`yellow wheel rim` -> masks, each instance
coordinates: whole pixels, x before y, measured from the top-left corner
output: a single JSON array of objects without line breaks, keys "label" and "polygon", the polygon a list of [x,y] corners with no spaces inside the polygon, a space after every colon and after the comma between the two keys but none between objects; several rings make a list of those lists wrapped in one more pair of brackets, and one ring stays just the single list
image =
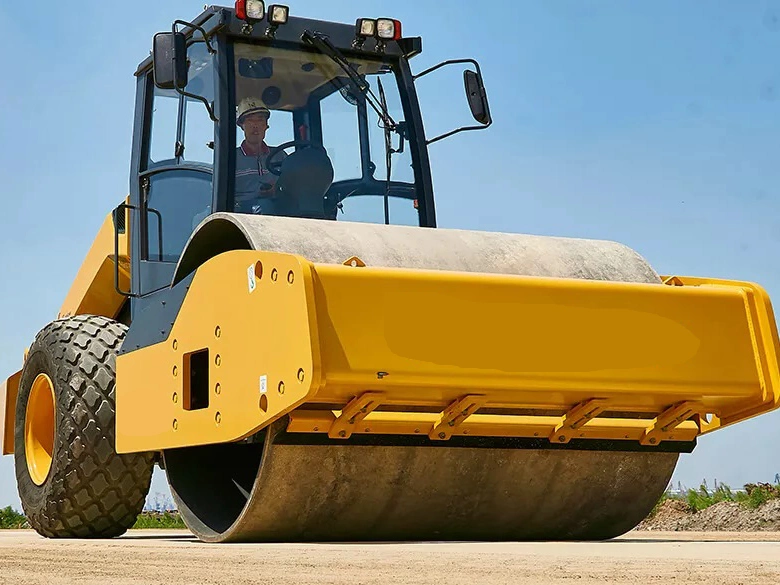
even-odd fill
[{"label": "yellow wheel rim", "polygon": [[46,479],[51,468],[53,453],[55,425],[54,421],[55,405],[54,387],[50,377],[41,372],[34,380],[27,405],[25,425],[25,449],[27,466],[32,481],[37,485],[42,485]]}]

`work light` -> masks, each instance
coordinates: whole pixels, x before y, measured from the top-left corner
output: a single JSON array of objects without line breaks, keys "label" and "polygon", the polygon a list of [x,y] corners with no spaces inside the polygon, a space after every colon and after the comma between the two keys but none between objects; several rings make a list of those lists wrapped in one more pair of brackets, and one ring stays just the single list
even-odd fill
[{"label": "work light", "polygon": [[376,36],[382,40],[397,40],[401,38],[401,23],[397,20],[386,18],[381,18],[376,20]]},{"label": "work light", "polygon": [[360,38],[365,39],[370,37],[374,37],[376,33],[376,20],[372,19],[362,18],[357,20],[356,25],[357,36]]},{"label": "work light", "polygon": [[271,5],[268,9],[268,20],[271,25],[279,26],[287,23],[289,15],[289,7],[282,5]]},{"label": "work light", "polygon": [[265,15],[265,6],[263,0],[237,0],[235,6],[235,10],[237,17],[247,22],[252,23],[262,20]]}]

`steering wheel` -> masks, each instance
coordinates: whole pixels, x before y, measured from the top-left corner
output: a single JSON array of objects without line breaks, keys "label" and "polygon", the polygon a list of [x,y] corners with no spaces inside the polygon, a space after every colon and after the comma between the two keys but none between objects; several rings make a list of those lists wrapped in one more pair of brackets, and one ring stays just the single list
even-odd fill
[{"label": "steering wheel", "polygon": [[281,174],[281,166],[284,160],[277,161],[273,160],[282,152],[288,148],[295,146],[301,148],[316,148],[324,150],[319,146],[308,140],[292,140],[271,148],[265,162],[266,167],[271,174],[278,176]]}]

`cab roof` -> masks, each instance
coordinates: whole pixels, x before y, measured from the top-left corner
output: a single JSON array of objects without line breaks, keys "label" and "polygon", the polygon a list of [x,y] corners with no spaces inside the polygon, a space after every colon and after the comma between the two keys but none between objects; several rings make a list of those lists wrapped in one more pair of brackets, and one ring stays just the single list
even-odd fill
[{"label": "cab roof", "polygon": [[[287,23],[278,27],[273,38],[266,36],[267,22],[261,22],[247,28],[246,22],[237,17],[234,9],[220,6],[208,6],[192,22],[176,21],[177,29],[189,36],[196,30],[188,24],[203,28],[209,36],[218,32],[226,34],[234,39],[260,43],[273,41],[302,45],[301,36],[305,30],[322,33],[328,36],[330,41],[345,54],[368,56],[384,55],[409,59],[421,53],[421,38],[415,36],[387,42],[382,52],[377,52],[377,39],[369,38],[359,50],[352,46],[356,35],[356,24],[347,24],[297,17],[291,12]],[[137,68],[135,75],[140,75],[152,67],[152,58],[151,53]]]}]

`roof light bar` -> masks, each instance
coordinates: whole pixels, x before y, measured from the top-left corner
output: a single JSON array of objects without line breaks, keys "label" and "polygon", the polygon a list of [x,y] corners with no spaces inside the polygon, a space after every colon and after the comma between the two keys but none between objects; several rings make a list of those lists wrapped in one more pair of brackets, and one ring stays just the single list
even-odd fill
[{"label": "roof light bar", "polygon": [[397,20],[388,18],[371,19],[369,18],[361,18],[356,20],[356,35],[352,44],[353,48],[362,49],[365,42],[368,38],[374,38],[377,42],[376,51],[383,52],[388,41],[399,41],[402,37],[402,29],[401,22]]}]

